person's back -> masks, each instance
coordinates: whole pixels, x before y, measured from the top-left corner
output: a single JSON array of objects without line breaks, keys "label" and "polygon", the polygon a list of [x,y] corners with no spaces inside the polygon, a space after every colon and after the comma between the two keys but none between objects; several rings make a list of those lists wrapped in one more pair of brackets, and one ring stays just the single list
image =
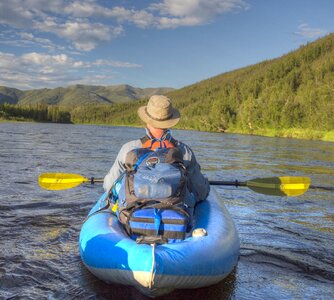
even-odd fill
[{"label": "person's back", "polygon": [[[111,169],[104,179],[104,190],[109,191],[115,182],[126,170],[126,157],[129,152],[135,149],[142,148],[148,148],[153,149],[161,147],[175,147],[179,148],[183,156],[183,162],[187,172],[187,189],[193,196],[194,201],[188,200],[188,202],[194,202],[204,200],[208,195],[210,188],[208,181],[201,172],[200,166],[197,162],[194,154],[190,147],[179,141],[177,141],[173,138],[169,129],[177,124],[180,118],[179,112],[172,105],[170,101],[166,96],[155,95],[150,98],[147,106],[139,107],[138,114],[142,121],[145,122],[147,127],[145,137],[131,141],[123,145]],[[194,206],[195,203],[186,203],[190,206]]]}]

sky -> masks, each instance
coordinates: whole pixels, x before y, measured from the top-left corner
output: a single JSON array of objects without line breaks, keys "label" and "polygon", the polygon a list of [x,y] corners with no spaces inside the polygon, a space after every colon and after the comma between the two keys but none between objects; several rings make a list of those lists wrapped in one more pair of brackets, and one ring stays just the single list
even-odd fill
[{"label": "sky", "polygon": [[0,0],[0,85],[26,90],[30,89],[62,87],[76,84],[107,85],[128,84],[139,88],[156,87],[180,88],[225,72],[283,55],[305,44],[334,31],[334,1],[330,0],[159,0],[152,1],[139,0]]}]

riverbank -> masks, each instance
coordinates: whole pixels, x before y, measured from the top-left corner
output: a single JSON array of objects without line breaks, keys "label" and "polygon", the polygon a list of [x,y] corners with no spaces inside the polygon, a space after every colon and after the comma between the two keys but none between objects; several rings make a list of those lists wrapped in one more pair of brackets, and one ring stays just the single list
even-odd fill
[{"label": "riverbank", "polygon": [[38,121],[31,119],[20,118],[4,119],[0,118],[0,124],[3,123],[38,123],[55,124],[75,124],[71,122],[61,122],[43,121]]},{"label": "riverbank", "polygon": [[299,128],[279,129],[273,129],[265,128],[259,129],[245,130],[238,128],[230,128],[224,131],[224,132],[216,130],[206,130],[196,129],[184,126],[178,126],[178,125],[174,128],[185,130],[195,130],[207,132],[220,133],[229,133],[247,135],[254,135],[268,137],[274,137],[291,138],[307,140],[318,140],[330,142],[334,142],[334,130],[328,131],[324,131],[308,129]]},{"label": "riverbank", "polygon": [[288,129],[260,129],[249,131],[242,130],[238,129],[229,130],[225,132],[233,133],[251,135],[255,135],[271,137],[277,137],[290,138],[310,140],[319,140],[323,141],[334,142],[334,130],[330,131],[322,131],[309,129],[295,128]]},{"label": "riverbank", "polygon": [[[254,135],[270,137],[275,137],[290,138],[310,140],[318,140],[330,142],[334,142],[334,130],[330,131],[323,131],[308,129],[297,128],[283,129],[268,129],[244,130],[235,128],[224,131],[227,133],[231,133],[247,135]],[[135,127],[142,127],[138,124],[133,124],[111,123],[103,123],[79,122],[77,123],[73,123],[71,124],[84,125],[89,125],[112,126]],[[10,120],[0,118],[0,123],[9,122],[36,122],[36,121],[28,119],[19,118],[15,119],[8,119]],[[175,129],[188,130],[196,130],[205,132],[222,133],[221,131],[207,130],[200,130],[192,128],[181,126],[176,126]]]}]

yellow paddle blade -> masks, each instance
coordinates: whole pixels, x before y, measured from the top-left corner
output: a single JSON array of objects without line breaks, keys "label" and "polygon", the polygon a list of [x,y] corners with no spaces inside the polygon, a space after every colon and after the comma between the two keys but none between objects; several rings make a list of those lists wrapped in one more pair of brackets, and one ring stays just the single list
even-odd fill
[{"label": "yellow paddle blade", "polygon": [[50,190],[60,190],[69,189],[77,186],[81,184],[82,183],[90,181],[90,180],[78,174],[60,173],[44,173],[39,176],[38,181],[40,186],[45,189]]},{"label": "yellow paddle blade", "polygon": [[285,177],[279,177],[281,181],[281,184],[280,189],[288,196],[298,196],[304,194],[308,189],[311,183],[311,179],[307,177],[291,177],[287,176]]},{"label": "yellow paddle blade", "polygon": [[268,195],[285,196],[298,196],[303,194],[307,191],[309,187],[311,182],[310,178],[306,177],[297,177],[299,176],[293,177],[288,176],[284,177],[259,178],[247,181],[246,184],[249,188],[256,192]]}]

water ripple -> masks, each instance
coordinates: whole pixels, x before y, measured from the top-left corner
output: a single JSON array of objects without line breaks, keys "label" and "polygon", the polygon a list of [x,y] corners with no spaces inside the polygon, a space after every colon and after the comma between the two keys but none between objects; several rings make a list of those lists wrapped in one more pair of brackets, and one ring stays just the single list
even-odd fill
[{"label": "water ripple", "polygon": [[[137,128],[98,126],[83,126],[60,124],[0,123],[0,130],[0,250],[0,299],[148,299],[132,288],[103,283],[86,270],[80,259],[78,247],[78,237],[82,222],[102,190],[101,186],[85,186],[75,189],[56,192],[41,190],[37,183],[38,174],[46,172],[78,173],[88,177],[103,177],[109,170],[122,144],[143,135],[145,130]],[[257,194],[245,188],[218,187],[217,190],[234,219],[241,241],[241,252],[237,268],[227,279],[214,286],[202,289],[176,291],[160,299],[332,299],[334,275],[334,206],[332,193],[312,190],[300,197],[290,198],[274,197]],[[334,186],[334,143],[262,137],[174,130],[174,136],[192,147],[205,173],[212,180],[238,180],[242,181],[256,177],[265,177],[287,175],[311,176],[314,185]]]}]

